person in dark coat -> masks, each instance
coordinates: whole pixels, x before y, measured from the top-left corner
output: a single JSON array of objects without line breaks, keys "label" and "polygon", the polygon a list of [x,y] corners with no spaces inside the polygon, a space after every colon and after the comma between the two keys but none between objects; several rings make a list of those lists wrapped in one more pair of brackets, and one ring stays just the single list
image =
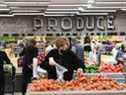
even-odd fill
[{"label": "person in dark coat", "polygon": [[6,64],[10,64],[10,61],[7,55],[4,51],[0,51],[0,95],[4,95],[4,84],[5,86],[4,79],[4,69],[3,65]]},{"label": "person in dark coat", "polygon": [[77,56],[78,55],[76,55],[69,49],[69,45],[68,41],[64,38],[58,38],[56,41],[56,45],[57,49],[54,49],[49,52],[46,57],[43,63],[40,64],[40,67],[48,72],[48,78],[51,79],[56,79],[58,78],[56,68],[56,64],[60,64],[59,65],[66,68],[67,70],[65,73],[64,71],[63,78],[65,81],[70,81],[73,77],[74,70],[76,70],[80,68],[84,69],[84,65],[81,64],[81,62]]},{"label": "person in dark coat", "polygon": [[27,46],[25,47],[20,55],[21,56],[23,56],[22,71],[23,76],[22,79],[23,83],[22,84],[22,95],[25,95],[27,88],[28,83],[31,82],[32,74],[33,70],[32,72],[32,68],[33,58],[36,57],[37,57],[38,51],[37,47],[36,46],[36,41],[35,40],[31,40]]}]

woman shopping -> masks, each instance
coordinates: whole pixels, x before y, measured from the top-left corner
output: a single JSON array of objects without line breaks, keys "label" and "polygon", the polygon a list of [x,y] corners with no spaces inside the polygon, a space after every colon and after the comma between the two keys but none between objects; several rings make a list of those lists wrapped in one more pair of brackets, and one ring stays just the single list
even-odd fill
[{"label": "woman shopping", "polygon": [[48,78],[51,79],[56,79],[60,76],[59,75],[57,71],[58,66],[60,69],[60,67],[65,70],[63,74],[63,78],[65,81],[67,81],[65,80],[70,81],[73,77],[74,70],[77,70],[81,68],[84,69],[84,65],[79,59],[69,48],[69,43],[67,39],[63,38],[58,38],[55,43],[55,44],[57,48],[50,51],[47,55],[43,63],[41,64],[40,65],[41,68],[47,71],[48,75]]}]

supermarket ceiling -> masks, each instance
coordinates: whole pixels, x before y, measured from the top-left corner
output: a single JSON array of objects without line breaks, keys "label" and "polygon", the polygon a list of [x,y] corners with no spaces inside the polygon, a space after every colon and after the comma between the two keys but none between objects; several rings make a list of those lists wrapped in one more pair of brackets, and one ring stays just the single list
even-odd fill
[{"label": "supermarket ceiling", "polygon": [[73,14],[82,15],[90,15],[105,14],[118,11],[126,11],[126,0],[0,0],[0,16],[5,16],[22,15],[41,15],[50,16],[55,15],[59,16],[66,15],[75,15]]}]

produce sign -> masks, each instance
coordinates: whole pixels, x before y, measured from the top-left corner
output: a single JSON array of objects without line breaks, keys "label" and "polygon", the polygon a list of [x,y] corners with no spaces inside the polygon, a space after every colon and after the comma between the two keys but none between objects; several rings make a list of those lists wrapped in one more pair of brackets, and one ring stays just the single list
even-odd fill
[{"label": "produce sign", "polygon": [[88,78],[81,74],[77,74],[75,79],[71,81],[67,82],[69,81],[63,82],[59,82],[55,80],[51,80],[45,79],[36,80],[32,81],[33,82],[28,85],[28,91],[30,92],[43,91],[47,92],[45,91],[65,91],[63,90],[70,91],[81,91],[85,90],[89,91],[94,90],[96,91],[99,90],[97,91],[101,90],[99,91],[104,90],[125,90],[126,88],[126,84],[122,84],[118,83],[114,80],[100,76],[97,76]]}]

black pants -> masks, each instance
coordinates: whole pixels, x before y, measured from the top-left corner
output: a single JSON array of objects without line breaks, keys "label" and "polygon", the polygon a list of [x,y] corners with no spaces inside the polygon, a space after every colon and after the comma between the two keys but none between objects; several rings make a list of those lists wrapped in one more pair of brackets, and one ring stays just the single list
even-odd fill
[{"label": "black pants", "polygon": [[4,95],[4,83],[5,85],[4,80],[4,75],[2,74],[0,74],[0,95]]},{"label": "black pants", "polygon": [[31,81],[32,75],[32,69],[28,68],[29,67],[24,67],[23,70],[22,83],[22,95],[25,95],[27,89],[28,83],[32,82]]}]

